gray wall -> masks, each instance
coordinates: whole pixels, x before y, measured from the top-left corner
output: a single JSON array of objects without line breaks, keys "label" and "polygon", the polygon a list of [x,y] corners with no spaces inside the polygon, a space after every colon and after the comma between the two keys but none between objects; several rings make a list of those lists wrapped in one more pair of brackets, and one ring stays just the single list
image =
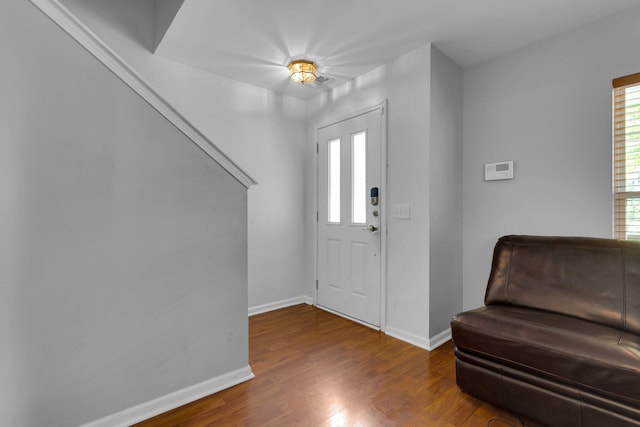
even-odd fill
[{"label": "gray wall", "polygon": [[430,338],[448,329],[451,317],[461,311],[463,286],[462,273],[462,105],[463,101],[462,70],[458,65],[436,48],[431,49],[430,103],[430,156],[429,175],[430,214],[429,239],[430,250],[429,275],[430,290],[429,319]]},{"label": "gray wall", "polygon": [[200,150],[29,3],[21,0],[6,0],[0,15],[0,141],[0,241],[0,426],[68,426],[88,422],[248,365],[247,300],[246,189]]},{"label": "gray wall", "polygon": [[[463,153],[464,193],[464,308],[468,309],[482,305],[490,265],[493,246],[499,236],[506,234],[578,235],[612,237],[611,142],[611,79],[640,71],[638,48],[640,44],[640,9],[632,11],[588,25],[468,69],[464,73],[464,138]],[[513,159],[515,163],[515,179],[507,181],[483,182],[483,163]]]},{"label": "gray wall", "polygon": [[[387,218],[388,234],[387,287],[387,331],[427,345],[428,336],[429,278],[428,268],[429,198],[424,196],[428,184],[429,143],[429,90],[430,44],[400,57],[354,80],[320,95],[308,101],[309,142],[308,187],[309,230],[315,230],[315,199],[316,195],[315,176],[316,172],[315,155],[316,125],[347,117],[360,110],[388,100],[387,122],[388,126],[388,194],[381,195],[387,203],[388,213],[394,204],[411,204],[411,220],[402,220]],[[316,241],[312,234],[309,243]],[[314,264],[315,260],[311,258],[307,262]],[[306,283],[315,283],[314,277]],[[423,74],[414,71],[423,70]]]},{"label": "gray wall", "polygon": [[248,197],[249,267],[249,306],[254,307],[302,297],[305,293],[302,287],[311,267],[306,261],[305,183],[305,131],[306,105],[304,101],[223,77],[154,55],[149,50],[152,45],[155,7],[153,0],[63,0],[65,4],[111,48],[119,55],[183,116],[256,180],[259,184],[250,188]]},{"label": "gray wall", "polygon": [[[451,60],[430,44],[400,57],[354,80],[308,101],[310,152],[309,175],[315,174],[315,125],[341,118],[387,99],[388,103],[388,194],[382,196],[387,204],[388,249],[387,274],[387,333],[424,347],[430,347],[430,338],[448,329],[450,317],[462,307],[462,176],[461,172],[462,146],[462,70]],[[408,220],[394,219],[391,215],[394,204],[410,204],[412,217]],[[315,204],[315,181],[309,177],[309,210],[313,211]],[[309,224],[310,229],[315,230],[314,221]],[[415,73],[416,68],[424,72]]]}]

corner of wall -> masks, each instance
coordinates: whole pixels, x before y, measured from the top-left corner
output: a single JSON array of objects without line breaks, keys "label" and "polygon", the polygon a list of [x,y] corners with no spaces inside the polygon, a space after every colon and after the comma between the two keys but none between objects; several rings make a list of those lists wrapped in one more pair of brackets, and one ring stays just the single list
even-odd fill
[{"label": "corner of wall", "polygon": [[447,328],[451,317],[462,309],[463,286],[462,273],[462,140],[462,108],[463,104],[462,85],[462,69],[452,60],[432,45],[431,51],[430,102],[430,127],[429,131],[430,163],[429,196],[430,200],[429,247],[430,260],[429,279],[429,334],[434,334]]}]

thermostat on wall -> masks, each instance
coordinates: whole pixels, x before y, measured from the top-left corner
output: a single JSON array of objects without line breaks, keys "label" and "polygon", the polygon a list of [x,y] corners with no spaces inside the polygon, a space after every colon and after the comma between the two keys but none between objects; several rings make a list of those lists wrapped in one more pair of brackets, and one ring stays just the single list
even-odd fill
[{"label": "thermostat on wall", "polygon": [[513,161],[504,161],[506,162],[489,163],[485,164],[484,171],[484,181],[513,179],[514,175]]}]

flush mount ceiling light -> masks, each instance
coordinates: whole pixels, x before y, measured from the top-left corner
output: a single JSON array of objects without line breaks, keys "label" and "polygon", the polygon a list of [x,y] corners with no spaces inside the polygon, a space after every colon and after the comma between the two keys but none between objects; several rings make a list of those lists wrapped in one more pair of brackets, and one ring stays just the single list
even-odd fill
[{"label": "flush mount ceiling light", "polygon": [[302,59],[291,62],[288,67],[290,71],[290,76],[291,80],[301,83],[310,83],[316,80],[317,76],[317,66],[314,62]]}]

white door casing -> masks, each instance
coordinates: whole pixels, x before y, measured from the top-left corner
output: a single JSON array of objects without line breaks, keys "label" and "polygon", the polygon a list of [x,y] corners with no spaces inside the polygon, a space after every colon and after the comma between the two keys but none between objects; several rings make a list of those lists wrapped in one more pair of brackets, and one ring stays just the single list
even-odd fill
[{"label": "white door casing", "polygon": [[[318,127],[318,176],[317,269],[317,305],[377,328],[381,327],[383,293],[382,280],[384,268],[383,244],[385,240],[384,202],[385,198],[384,172],[386,163],[384,144],[384,104],[365,112],[326,126]],[[371,200],[372,188],[378,188],[377,205]]]}]

